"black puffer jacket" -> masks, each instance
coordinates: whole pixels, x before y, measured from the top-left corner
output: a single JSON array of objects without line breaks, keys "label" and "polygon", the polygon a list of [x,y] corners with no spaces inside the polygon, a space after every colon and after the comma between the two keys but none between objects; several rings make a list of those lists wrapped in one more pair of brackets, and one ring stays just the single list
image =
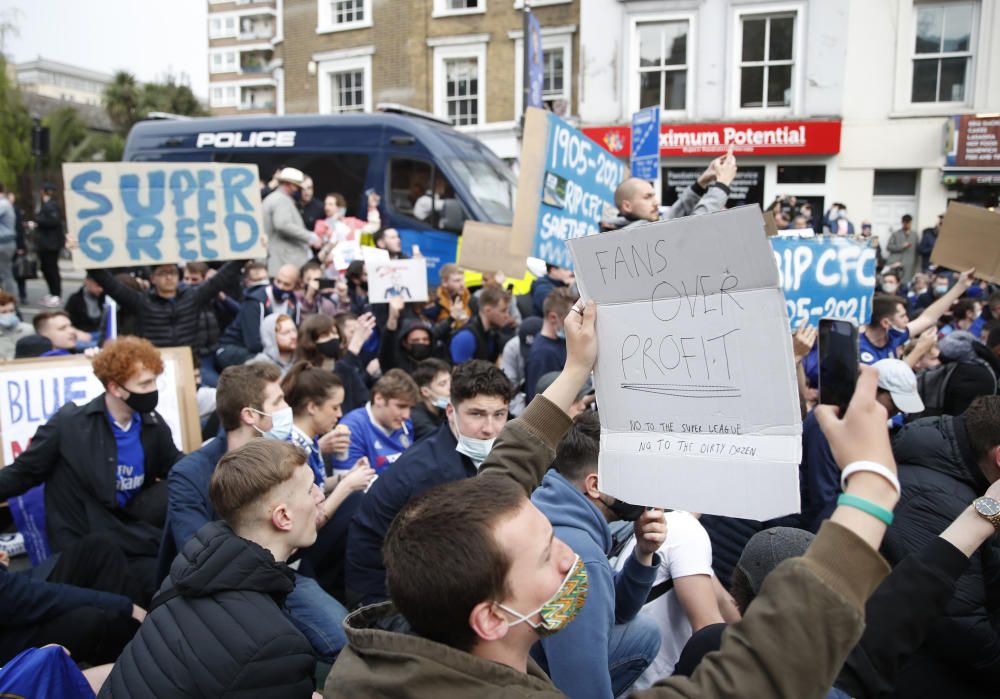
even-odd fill
[{"label": "black puffer jacket", "polygon": [[308,699],[314,690],[315,659],[310,644],[280,608],[295,585],[292,572],[259,545],[237,536],[225,523],[212,522],[203,526],[172,563],[171,571],[140,630],[123,651],[99,697],[239,697],[243,698],[302,697]]},{"label": "black puffer jacket", "polygon": [[178,288],[176,298],[164,299],[154,289],[139,291],[126,286],[112,277],[108,270],[98,269],[88,271],[94,280],[116,301],[125,309],[134,314],[138,321],[137,333],[159,347],[175,347],[186,346],[198,348],[200,314],[209,307],[215,297],[234,280],[238,278],[243,262],[231,260],[221,267],[217,274],[194,289]]},{"label": "black puffer jacket", "polygon": [[[983,494],[989,485],[979,467],[970,446],[963,417],[942,416],[919,420],[903,428],[892,442],[903,492],[895,513],[895,521],[888,530],[881,551],[893,566],[910,554],[925,548],[977,497]],[[949,696],[948,686],[956,686],[960,679],[974,677],[995,687],[1000,678],[1000,542],[995,535],[972,556],[968,570],[958,580],[954,594],[943,615],[930,627],[926,642],[911,662],[915,670],[933,665],[941,669],[930,680],[924,671],[920,695]],[[936,682],[938,687],[926,695],[928,681]],[[900,674],[902,683],[909,674],[905,667]]]}]

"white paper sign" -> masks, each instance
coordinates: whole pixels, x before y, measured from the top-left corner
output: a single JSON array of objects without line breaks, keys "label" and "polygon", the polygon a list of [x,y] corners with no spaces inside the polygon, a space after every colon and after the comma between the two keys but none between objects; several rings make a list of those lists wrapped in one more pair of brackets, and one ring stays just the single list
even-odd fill
[{"label": "white paper sign", "polygon": [[337,244],[334,248],[332,253],[333,257],[333,264],[336,270],[340,272],[345,271],[353,260],[362,259],[362,248],[357,240],[346,240]]},{"label": "white paper sign", "polygon": [[594,376],[602,428],[599,474],[601,491],[635,504],[757,519],[765,519],[799,511],[798,472],[801,448],[801,425],[795,371],[784,299],[759,208],[752,206],[569,240],[581,295],[597,302],[599,351]]},{"label": "white paper sign", "polygon": [[[4,463],[9,464],[27,448],[37,429],[65,404],[71,401],[82,406],[105,391],[104,387],[94,375],[89,361],[81,358],[52,357],[34,361],[31,367],[15,363],[0,366],[0,390],[3,400],[0,409],[0,426]],[[179,450],[184,450],[181,412],[179,400],[180,384],[178,360],[165,353],[161,355],[165,371],[156,379],[159,399],[156,409],[170,427],[173,439]]]},{"label": "white paper sign", "polygon": [[402,298],[406,301],[428,301],[426,261],[423,257],[403,260],[389,260],[366,266],[368,271],[369,303],[385,303],[394,298]]},{"label": "white paper sign", "polygon": [[374,265],[389,261],[389,254],[386,249],[369,246],[361,246],[361,254],[369,273]]}]

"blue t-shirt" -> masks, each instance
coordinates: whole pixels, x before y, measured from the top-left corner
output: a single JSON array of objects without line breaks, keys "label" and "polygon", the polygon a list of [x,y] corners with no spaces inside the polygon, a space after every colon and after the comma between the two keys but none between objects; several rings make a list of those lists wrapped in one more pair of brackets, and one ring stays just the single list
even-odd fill
[{"label": "blue t-shirt", "polygon": [[371,416],[369,404],[349,412],[340,422],[351,429],[350,445],[347,458],[343,460],[332,458],[333,468],[337,470],[351,469],[360,457],[367,457],[372,468],[379,474],[399,458],[402,454],[413,442],[412,423],[407,419],[402,428],[389,434],[376,424]]},{"label": "blue t-shirt", "polygon": [[554,371],[561,371],[566,362],[567,353],[565,340],[549,338],[539,333],[535,338],[525,362],[525,399],[528,403],[534,398],[538,381],[545,374]]},{"label": "blue t-shirt", "polygon": [[882,359],[891,358],[896,358],[896,350],[910,339],[909,329],[899,330],[891,326],[888,330],[888,340],[885,346],[881,347],[874,346],[863,332],[859,334],[859,359],[862,364],[870,365]]},{"label": "blue t-shirt", "polygon": [[141,440],[141,416],[137,413],[133,413],[131,422],[127,430],[122,430],[114,420],[110,413],[106,413],[110,425],[117,445],[116,493],[119,506],[124,508],[128,503],[142,488],[144,481],[144,452]]}]

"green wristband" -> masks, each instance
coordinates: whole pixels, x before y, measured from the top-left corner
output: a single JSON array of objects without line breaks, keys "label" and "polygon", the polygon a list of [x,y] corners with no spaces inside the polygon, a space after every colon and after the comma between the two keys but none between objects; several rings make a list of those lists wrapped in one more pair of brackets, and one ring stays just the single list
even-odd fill
[{"label": "green wristband", "polygon": [[838,497],[837,504],[856,508],[877,518],[888,526],[892,525],[894,513],[870,501],[860,497],[846,493],[843,493]]}]

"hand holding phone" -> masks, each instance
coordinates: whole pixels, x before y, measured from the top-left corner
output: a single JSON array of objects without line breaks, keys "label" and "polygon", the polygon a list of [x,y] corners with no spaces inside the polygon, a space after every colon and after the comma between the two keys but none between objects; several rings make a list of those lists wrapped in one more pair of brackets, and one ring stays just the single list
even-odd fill
[{"label": "hand holding phone", "polygon": [[829,318],[821,318],[819,324],[819,381],[820,403],[839,407],[842,418],[854,393],[858,377],[858,329],[853,321]]}]

